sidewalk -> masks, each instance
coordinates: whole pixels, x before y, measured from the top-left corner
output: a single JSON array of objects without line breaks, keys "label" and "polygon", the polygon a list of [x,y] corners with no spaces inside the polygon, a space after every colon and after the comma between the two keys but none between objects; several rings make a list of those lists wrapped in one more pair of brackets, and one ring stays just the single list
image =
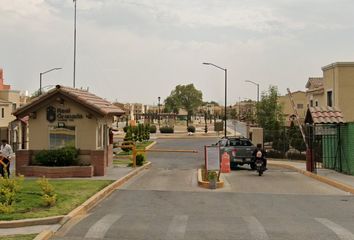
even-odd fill
[{"label": "sidewalk", "polygon": [[[354,176],[352,175],[347,175],[336,171],[331,169],[319,168],[321,169],[317,169],[317,173],[313,173],[314,175],[322,177],[332,182],[344,185],[346,185],[354,190]],[[282,164],[287,165],[302,171],[306,171],[306,161],[302,161],[282,160],[271,159],[267,161],[270,165],[275,164]],[[316,179],[319,180],[321,179]]]}]

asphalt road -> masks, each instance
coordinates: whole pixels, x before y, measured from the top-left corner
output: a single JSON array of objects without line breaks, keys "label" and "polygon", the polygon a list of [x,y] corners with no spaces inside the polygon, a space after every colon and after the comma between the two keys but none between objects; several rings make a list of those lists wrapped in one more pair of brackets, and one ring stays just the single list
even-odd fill
[{"label": "asphalt road", "polygon": [[[345,240],[354,239],[354,197],[338,190],[295,172],[283,169],[271,167],[261,178],[254,172],[245,167],[224,175],[226,184],[223,189],[213,190],[198,188],[196,178],[196,169],[203,164],[203,151],[197,154],[183,153],[151,153],[148,157],[153,164],[152,168],[130,181],[104,201],[74,226],[66,231],[59,232],[57,239],[184,239],[221,239],[288,240],[302,239]],[[202,150],[204,144],[209,144],[216,141],[212,139],[196,140],[187,140],[160,140],[154,148],[183,149],[193,149]]]}]

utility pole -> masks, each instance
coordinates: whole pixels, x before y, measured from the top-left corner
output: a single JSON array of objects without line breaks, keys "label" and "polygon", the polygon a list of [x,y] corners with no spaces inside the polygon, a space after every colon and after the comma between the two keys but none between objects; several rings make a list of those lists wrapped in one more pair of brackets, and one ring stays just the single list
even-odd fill
[{"label": "utility pole", "polygon": [[75,88],[76,74],[76,18],[77,0],[73,0],[74,4],[74,55],[73,72],[73,88]]}]

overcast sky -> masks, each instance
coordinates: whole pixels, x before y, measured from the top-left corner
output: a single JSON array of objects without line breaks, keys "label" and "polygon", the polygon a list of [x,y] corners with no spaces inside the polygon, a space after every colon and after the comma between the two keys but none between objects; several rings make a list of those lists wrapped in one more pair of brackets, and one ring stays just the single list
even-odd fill
[{"label": "overcast sky", "polygon": [[[228,105],[245,98],[256,99],[256,86],[244,82],[248,79],[259,83],[261,91],[266,90],[269,85],[276,85],[281,93],[285,93],[288,86],[292,91],[303,90],[309,76],[322,76],[321,67],[333,62],[344,61],[354,61],[354,0],[174,0],[77,0],[77,68],[76,87],[89,87],[90,91],[111,101],[117,100],[121,102],[141,102],[147,104],[157,104],[157,97],[161,96],[162,100],[169,95],[176,85],[193,83],[202,92],[205,101],[214,100],[223,104],[224,98],[224,72],[211,66],[202,65],[202,62],[210,62],[228,69]],[[74,5],[72,0],[0,0],[0,67],[4,69],[6,83],[12,85],[13,89],[33,91],[39,88],[39,73],[55,67],[62,67],[62,70],[51,72],[43,76],[43,85],[73,85],[73,27]]]}]

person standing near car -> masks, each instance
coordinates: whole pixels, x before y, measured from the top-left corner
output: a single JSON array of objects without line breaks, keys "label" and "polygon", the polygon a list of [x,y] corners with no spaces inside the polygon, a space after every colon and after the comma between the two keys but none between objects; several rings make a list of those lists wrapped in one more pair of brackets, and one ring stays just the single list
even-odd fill
[{"label": "person standing near car", "polygon": [[266,153],[264,149],[262,148],[262,144],[257,144],[257,146],[255,150],[254,149],[252,156],[253,154],[254,159],[259,158],[261,158],[263,162],[263,166],[266,171],[267,169],[267,164]]},{"label": "person standing near car", "polygon": [[0,162],[0,173],[2,177],[5,177],[5,173],[7,173],[7,177],[10,177],[10,163],[11,157],[13,153],[12,147],[9,145],[6,139],[2,139],[4,140],[1,140],[1,145],[0,149],[2,157],[3,157],[2,162],[1,164]]}]

